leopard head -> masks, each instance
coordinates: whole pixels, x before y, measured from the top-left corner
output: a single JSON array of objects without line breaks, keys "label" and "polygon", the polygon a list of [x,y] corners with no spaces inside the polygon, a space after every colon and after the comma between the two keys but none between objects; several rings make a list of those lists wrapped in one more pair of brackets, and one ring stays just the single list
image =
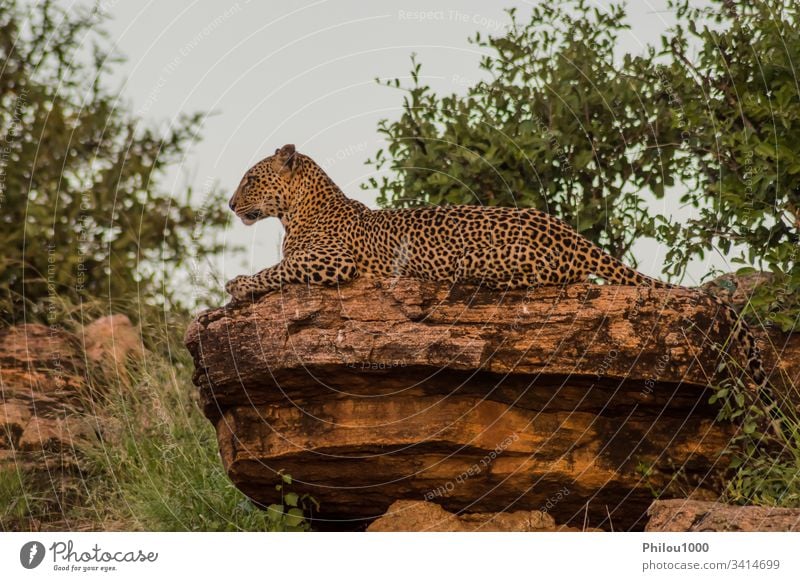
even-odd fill
[{"label": "leopard head", "polygon": [[250,225],[264,218],[273,217],[283,218],[290,206],[294,190],[293,181],[297,174],[300,160],[293,144],[288,144],[276,150],[274,155],[268,157],[259,162],[247,171],[229,202],[229,206],[246,225]]}]

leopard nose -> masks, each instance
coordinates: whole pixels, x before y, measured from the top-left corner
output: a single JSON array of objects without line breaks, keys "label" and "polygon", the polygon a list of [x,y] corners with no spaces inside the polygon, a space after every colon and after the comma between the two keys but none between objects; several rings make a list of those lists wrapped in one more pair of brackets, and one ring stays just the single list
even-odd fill
[{"label": "leopard nose", "polygon": [[235,196],[231,198],[228,205],[229,205],[230,209],[235,212],[236,204]]}]

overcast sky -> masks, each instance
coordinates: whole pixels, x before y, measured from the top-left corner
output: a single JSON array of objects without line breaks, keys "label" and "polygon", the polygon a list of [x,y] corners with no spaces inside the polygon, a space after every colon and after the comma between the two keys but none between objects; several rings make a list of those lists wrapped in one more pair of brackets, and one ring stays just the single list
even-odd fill
[{"label": "overcast sky", "polygon": [[[398,117],[403,96],[399,91],[376,85],[374,78],[407,78],[411,52],[419,54],[425,82],[441,92],[461,92],[479,76],[480,49],[466,42],[475,32],[498,33],[508,21],[503,8],[517,6],[523,18],[531,2],[443,1],[360,2],[345,0],[302,2],[270,2],[251,0],[138,1],[106,0],[102,3],[111,19],[106,26],[119,51],[129,59],[119,67],[114,81],[133,110],[156,123],[169,124],[182,112],[213,111],[204,124],[204,135],[168,183],[176,195],[182,195],[188,183],[201,192],[215,182],[231,193],[247,168],[285,143],[296,143],[298,150],[315,158],[347,194],[374,207],[375,193],[360,190],[373,169],[363,163],[382,145],[376,128],[380,119]],[[232,220],[226,236],[230,242],[246,245],[245,260],[228,253],[219,268],[226,279],[238,274],[254,272],[279,260],[280,224],[274,218],[249,227]],[[664,1],[635,0],[629,7],[632,30],[621,38],[621,50],[637,51],[673,22]],[[665,250],[654,243],[641,243],[636,249],[642,272],[657,276],[661,271]],[[696,263],[691,270],[691,278],[698,278],[709,269],[709,264]],[[675,214],[677,209],[657,205],[654,210]],[[602,9],[608,2],[596,1]]]}]

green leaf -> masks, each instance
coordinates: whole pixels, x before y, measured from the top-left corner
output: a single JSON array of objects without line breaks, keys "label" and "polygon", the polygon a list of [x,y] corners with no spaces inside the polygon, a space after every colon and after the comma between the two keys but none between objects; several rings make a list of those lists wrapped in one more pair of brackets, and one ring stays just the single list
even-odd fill
[{"label": "green leaf", "polygon": [[266,510],[268,519],[273,522],[276,522],[282,518],[283,514],[283,506],[279,504],[270,504]]},{"label": "green leaf", "polygon": [[298,508],[292,508],[287,512],[285,520],[287,527],[296,527],[301,524],[304,520],[304,516],[302,511]]}]

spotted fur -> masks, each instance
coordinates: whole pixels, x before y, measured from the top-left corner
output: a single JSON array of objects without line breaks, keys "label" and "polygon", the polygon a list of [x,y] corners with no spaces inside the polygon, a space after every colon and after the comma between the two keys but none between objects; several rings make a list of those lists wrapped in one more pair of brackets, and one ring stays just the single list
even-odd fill
[{"label": "spotted fur", "polygon": [[[535,209],[468,206],[428,207],[409,209],[373,210],[347,197],[312,159],[296,152],[293,145],[286,145],[248,170],[228,205],[248,225],[267,217],[279,217],[286,231],[282,262],[251,276],[237,276],[225,288],[237,301],[274,290],[287,283],[342,284],[360,276],[402,276],[431,280],[479,282],[500,290],[582,282],[593,275],[615,284],[667,288],[675,286],[643,275],[600,249],[559,219]],[[743,348],[754,383],[762,389],[767,383],[755,337],[733,308],[715,296],[703,295],[718,306],[733,328],[735,342]]]}]

